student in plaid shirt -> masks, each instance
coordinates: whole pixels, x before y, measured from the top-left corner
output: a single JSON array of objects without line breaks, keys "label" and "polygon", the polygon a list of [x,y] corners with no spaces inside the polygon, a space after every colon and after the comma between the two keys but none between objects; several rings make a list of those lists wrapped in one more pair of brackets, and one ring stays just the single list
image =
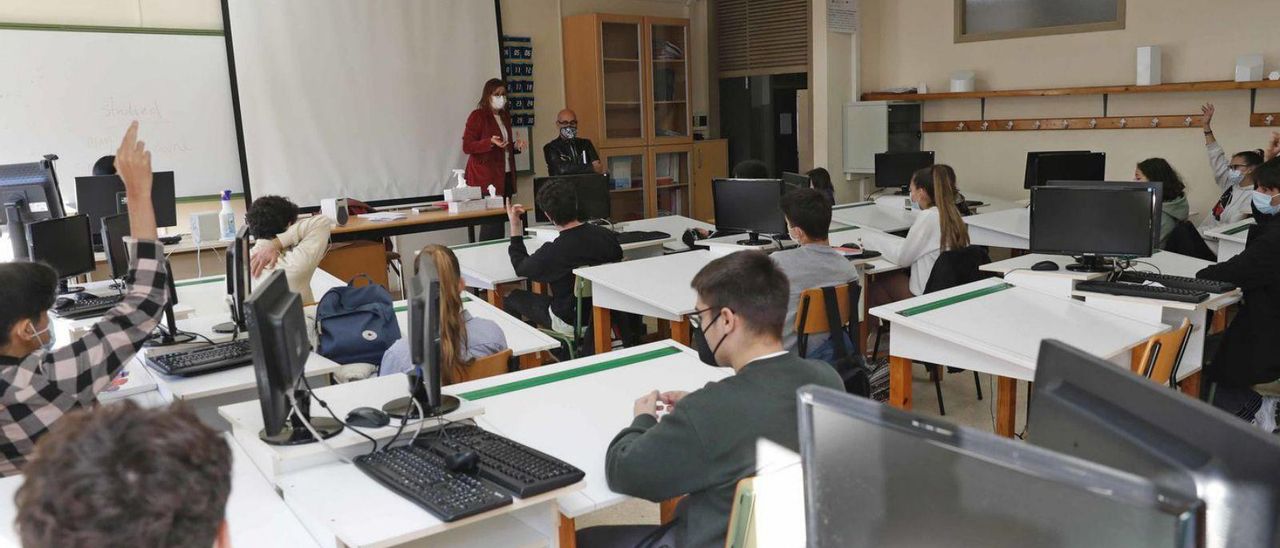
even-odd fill
[{"label": "student in plaid shirt", "polygon": [[137,138],[138,122],[130,125],[114,161],[126,188],[131,234],[138,241],[129,243],[131,265],[125,299],[95,324],[88,334],[54,350],[48,312],[56,298],[57,275],[47,265],[22,262],[0,264],[0,354],[0,477],[19,473],[38,438],[57,420],[70,411],[92,405],[100,391],[107,387],[116,373],[135,355],[160,319],[167,297],[163,248],[158,242],[151,196],[152,174],[150,153]]}]

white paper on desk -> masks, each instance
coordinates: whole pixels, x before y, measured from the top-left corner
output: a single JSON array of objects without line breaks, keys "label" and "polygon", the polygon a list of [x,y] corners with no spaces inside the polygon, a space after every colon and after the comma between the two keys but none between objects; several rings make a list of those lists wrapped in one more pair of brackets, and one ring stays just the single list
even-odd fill
[{"label": "white paper on desk", "polygon": [[385,222],[405,219],[407,218],[407,214],[400,212],[375,212],[377,213],[362,214],[358,216],[372,222]]},{"label": "white paper on desk", "polygon": [[142,362],[140,356],[134,356],[116,376],[108,387],[98,394],[98,400],[103,403],[120,400],[133,395],[156,389],[156,382]]}]

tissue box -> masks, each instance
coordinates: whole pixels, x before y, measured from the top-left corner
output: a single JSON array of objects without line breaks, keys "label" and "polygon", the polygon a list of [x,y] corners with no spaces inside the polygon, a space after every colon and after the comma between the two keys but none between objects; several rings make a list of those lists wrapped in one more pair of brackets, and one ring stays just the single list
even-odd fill
[{"label": "tissue box", "polygon": [[477,200],[482,198],[482,192],[479,187],[465,186],[461,187],[449,188],[444,190],[444,197],[447,202],[460,202],[470,200]]},{"label": "tissue box", "polygon": [[485,197],[483,200],[486,209],[503,209],[506,207],[504,202],[504,198],[500,196],[492,196],[490,197]]},{"label": "tissue box", "polygon": [[965,92],[972,92],[975,88],[975,72],[967,70],[961,70],[952,72],[950,79],[950,92],[956,93]]},{"label": "tissue box", "polygon": [[477,200],[453,201],[446,202],[448,203],[448,210],[450,214],[454,214],[475,211],[483,211],[486,207],[485,200],[479,199]]},{"label": "tissue box", "polygon": [[1151,85],[1158,85],[1162,83],[1161,64],[1161,50],[1160,46],[1144,46],[1137,48],[1136,84],[1144,86]]},{"label": "tissue box", "polygon": [[1236,62],[1235,75],[1235,81],[1240,82],[1255,81],[1259,81],[1263,79],[1263,56],[1259,54],[1238,55]]}]

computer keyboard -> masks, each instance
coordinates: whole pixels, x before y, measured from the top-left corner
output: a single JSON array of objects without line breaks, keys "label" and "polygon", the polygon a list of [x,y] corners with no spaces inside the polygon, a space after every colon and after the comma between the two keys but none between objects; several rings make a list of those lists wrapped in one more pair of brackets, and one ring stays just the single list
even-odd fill
[{"label": "computer keyboard", "polygon": [[673,237],[666,232],[656,231],[625,231],[615,233],[619,244],[626,244],[643,242],[656,240],[667,239]]},{"label": "computer keyboard", "polygon": [[61,318],[76,319],[88,317],[102,314],[114,307],[122,301],[124,297],[121,295],[112,295],[104,297],[95,297],[83,299],[78,299],[66,306],[61,307],[57,307],[52,311]]},{"label": "computer keyboard", "polygon": [[513,498],[485,480],[463,473],[450,472],[446,467],[443,458],[431,450],[416,443],[359,456],[354,461],[357,468],[386,487],[423,508],[443,521],[450,522],[511,504]]},{"label": "computer keyboard", "polygon": [[1192,303],[1199,303],[1208,299],[1209,293],[1204,291],[1192,290],[1119,282],[1113,282],[1102,280],[1088,280],[1079,282],[1074,286],[1078,291],[1126,296]]},{"label": "computer keyboard", "polygon": [[1228,282],[1201,279],[1144,272],[1127,271],[1120,274],[1118,281],[1133,283],[1153,282],[1158,283],[1166,287],[1196,291],[1202,291],[1214,294],[1226,293],[1235,290],[1237,286]]},{"label": "computer keyboard", "polygon": [[531,497],[581,481],[585,475],[583,471],[556,458],[514,441],[474,426],[451,426],[443,433],[439,431],[423,435],[419,443],[426,443],[437,454],[446,455],[464,451],[474,451],[480,458],[478,473],[480,477],[490,481],[521,498]]},{"label": "computer keyboard", "polygon": [[156,355],[151,354],[147,355],[145,362],[154,369],[167,375],[184,376],[191,376],[252,364],[252,349],[247,338],[208,346],[203,346],[175,352]]}]

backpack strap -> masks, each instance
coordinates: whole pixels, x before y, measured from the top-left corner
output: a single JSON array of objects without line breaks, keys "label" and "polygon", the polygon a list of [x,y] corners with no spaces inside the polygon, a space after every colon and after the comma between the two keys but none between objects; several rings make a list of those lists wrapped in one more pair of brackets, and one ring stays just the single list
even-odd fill
[{"label": "backpack strap", "polygon": [[346,282],[349,287],[357,287],[355,284],[356,281],[362,279],[367,282],[365,285],[366,287],[372,285],[377,285],[375,281],[367,274],[362,273],[353,277]]}]

